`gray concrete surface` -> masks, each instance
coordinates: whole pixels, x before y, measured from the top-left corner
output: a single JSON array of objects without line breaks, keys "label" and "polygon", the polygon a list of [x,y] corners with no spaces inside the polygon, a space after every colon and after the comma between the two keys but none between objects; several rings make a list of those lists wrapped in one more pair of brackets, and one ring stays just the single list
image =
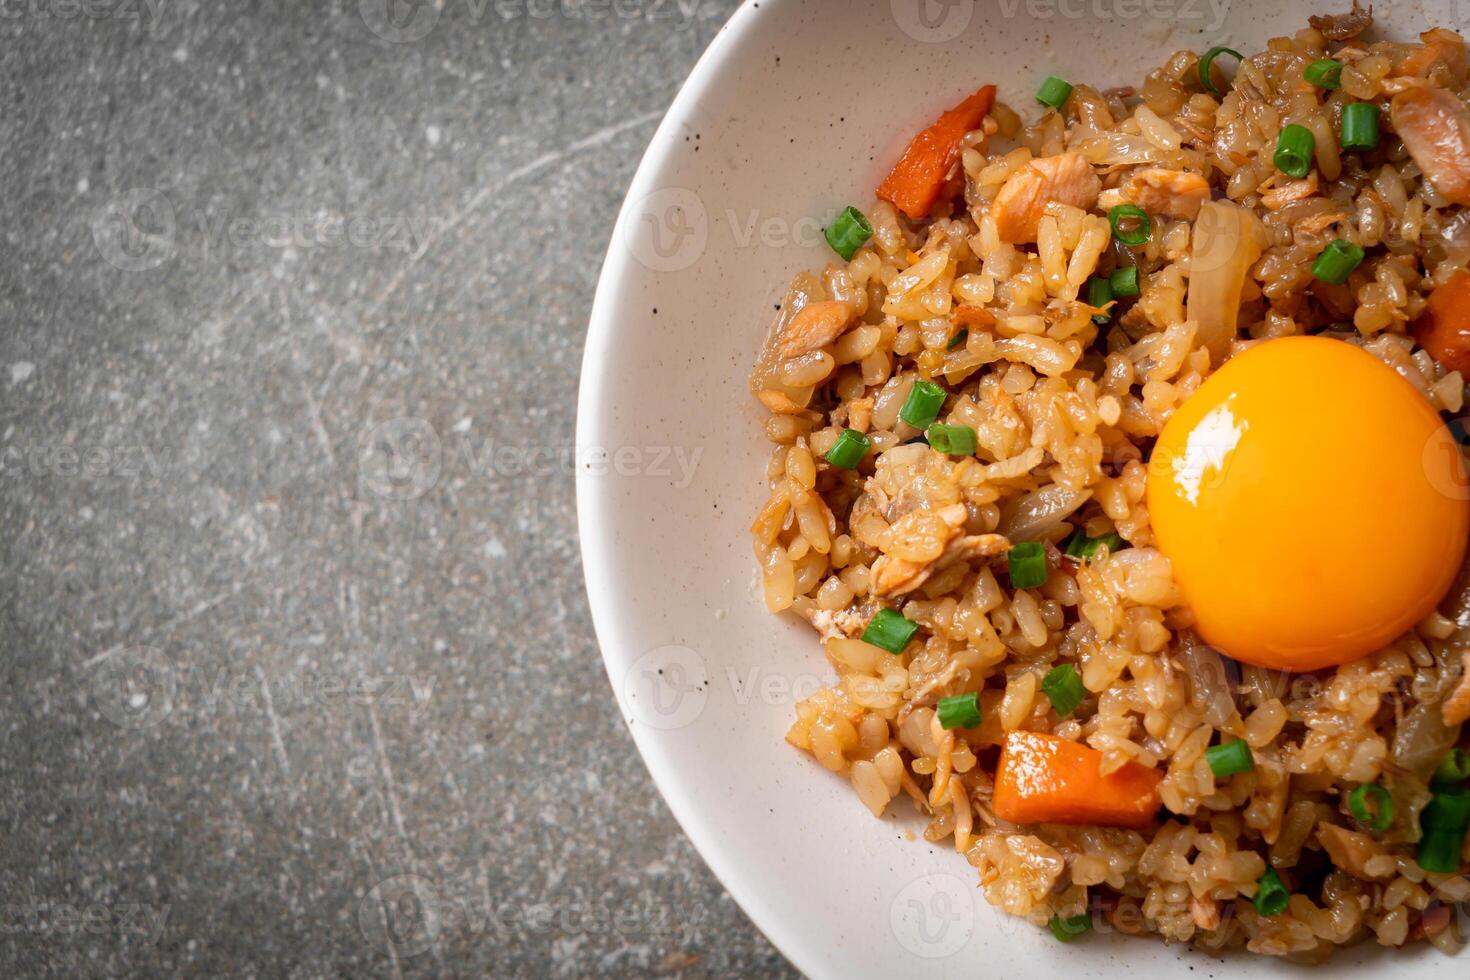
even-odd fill
[{"label": "gray concrete surface", "polygon": [[790,972],[706,870],[665,809],[620,722],[595,647],[579,570],[571,470],[529,450],[571,445],[585,319],[614,214],[654,125],[734,0],[626,0],[587,7],[565,0],[446,0],[412,7],[397,0],[201,4],[171,0],[17,0],[0,4],[0,235],[0,975],[461,976],[751,976]]}]

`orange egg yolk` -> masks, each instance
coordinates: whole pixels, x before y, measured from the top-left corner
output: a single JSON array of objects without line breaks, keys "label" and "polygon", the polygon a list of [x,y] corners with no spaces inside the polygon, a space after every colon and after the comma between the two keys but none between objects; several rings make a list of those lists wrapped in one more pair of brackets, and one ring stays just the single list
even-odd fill
[{"label": "orange egg yolk", "polygon": [[1460,449],[1435,410],[1413,386],[1372,355],[1343,341],[1319,337],[1290,337],[1265,342],[1240,353],[1204,382],[1167,423],[1154,448],[1148,471],[1148,506],[1158,545],[1171,563],[1175,580],[1194,613],[1198,635],[1231,657],[1259,667],[1307,672],[1346,663],[1384,647],[1435,609],[1457,574],[1470,530],[1470,490]]}]

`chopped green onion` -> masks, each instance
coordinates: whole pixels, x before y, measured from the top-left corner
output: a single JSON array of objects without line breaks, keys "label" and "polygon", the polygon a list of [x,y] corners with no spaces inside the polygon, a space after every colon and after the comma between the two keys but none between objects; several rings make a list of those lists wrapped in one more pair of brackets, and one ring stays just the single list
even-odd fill
[{"label": "chopped green onion", "polygon": [[[1099,308],[1104,307],[1113,301],[1113,295],[1109,279],[1102,277],[1094,276],[1087,281],[1087,299],[1088,305]],[[1113,316],[1108,311],[1093,315],[1092,319],[1095,324],[1102,326],[1111,322]]]},{"label": "chopped green onion", "polygon": [[[1139,246],[1148,242],[1151,232],[1151,222],[1148,215],[1142,208],[1135,205],[1128,204],[1116,206],[1110,209],[1108,217],[1113,237],[1127,246]],[[1120,227],[1120,223],[1128,219],[1135,219],[1137,224],[1133,231],[1128,231]]]},{"label": "chopped green onion", "polygon": [[1010,551],[1008,557],[1010,579],[1014,588],[1035,588],[1044,585],[1048,577],[1047,560],[1042,542],[1030,541],[1015,544]]},{"label": "chopped green onion", "polygon": [[1459,831],[1463,837],[1465,831],[1470,825],[1470,790],[1458,788],[1438,789],[1420,815],[1421,829],[1430,830]]},{"label": "chopped green onion", "polygon": [[956,728],[974,728],[982,723],[982,715],[976,691],[965,694],[942,698],[937,702],[937,715],[943,728],[949,730]]},{"label": "chopped green onion", "polygon": [[871,440],[863,434],[849,428],[844,430],[826,454],[825,459],[832,465],[842,469],[854,470],[871,447]]},{"label": "chopped green onion", "polygon": [[1455,874],[1460,870],[1465,834],[1463,829],[1457,832],[1450,830],[1429,829],[1424,831],[1416,856],[1417,862],[1425,872],[1444,874]]},{"label": "chopped green onion", "polygon": [[899,419],[919,429],[925,429],[936,420],[946,398],[946,392],[938,385],[926,380],[916,380],[913,385],[899,413]]},{"label": "chopped green onion", "polygon": [[1140,295],[1140,289],[1138,275],[1138,268],[1134,266],[1124,266],[1116,269],[1110,276],[1110,286],[1115,297],[1135,297]]},{"label": "chopped green onion", "polygon": [[918,625],[891,608],[884,608],[873,617],[861,636],[861,640],[893,654],[901,654],[918,629]]},{"label": "chopped green onion", "polygon": [[846,261],[850,261],[858,249],[872,237],[873,229],[864,215],[854,207],[849,206],[823,231],[830,247]]},{"label": "chopped green onion", "polygon": [[1198,67],[1198,75],[1201,83],[1205,89],[1218,97],[1222,94],[1214,85],[1210,72],[1211,67],[1215,59],[1221,54],[1229,54],[1239,61],[1244,60],[1244,56],[1237,51],[1223,46],[1217,46],[1208,50],[1200,60]]},{"label": "chopped green onion", "polygon": [[962,328],[947,344],[947,350],[953,350],[966,342],[969,334],[968,328]]},{"label": "chopped green onion", "polygon": [[1269,867],[1258,883],[1258,888],[1254,901],[1257,911],[1261,916],[1269,918],[1280,914],[1286,910],[1289,904],[1290,894],[1281,878],[1275,869]]},{"label": "chopped green onion", "polygon": [[1036,94],[1037,101],[1059,111],[1072,92],[1073,86],[1064,80],[1054,77],[1048,77],[1042,84]]},{"label": "chopped green onion", "polygon": [[1338,239],[1329,244],[1313,263],[1312,272],[1316,278],[1333,285],[1341,285],[1345,283],[1354,269],[1362,262],[1365,254],[1361,247],[1345,239]]},{"label": "chopped green onion", "polygon": [[1066,943],[1087,933],[1092,929],[1091,917],[1086,914],[1069,917],[1053,916],[1049,922],[1049,929],[1057,940]]},{"label": "chopped green onion", "polygon": [[1394,824],[1395,806],[1392,796],[1384,787],[1376,783],[1359,785],[1349,796],[1348,801],[1350,811],[1357,822],[1377,832],[1385,831]]},{"label": "chopped green onion", "polygon": [[1379,144],[1379,126],[1380,110],[1377,104],[1365,102],[1348,104],[1342,109],[1341,128],[1341,147],[1346,150],[1371,150]]},{"label": "chopped green onion", "polygon": [[1294,178],[1303,178],[1310,172],[1315,148],[1315,141],[1311,130],[1297,124],[1292,124],[1283,128],[1280,134],[1274,156],[1275,165],[1282,172]]},{"label": "chopped green onion", "polygon": [[1440,764],[1433,776],[1432,782],[1436,787],[1463,782],[1470,778],[1470,754],[1460,747],[1454,747]]},{"label": "chopped green onion", "polygon": [[939,424],[937,423],[927,427],[926,436],[932,448],[947,455],[964,456],[972,456],[975,452],[978,444],[977,435],[974,429],[968,426]]},{"label": "chopped green onion", "polygon": [[1086,535],[1084,531],[1079,528],[1068,541],[1065,554],[1071,558],[1079,560],[1086,559],[1090,560],[1095,556],[1100,546],[1106,545],[1111,554],[1125,547],[1126,543],[1122,537],[1115,533],[1110,533],[1097,538],[1092,538]]},{"label": "chopped green onion", "polygon": [[1311,84],[1320,88],[1332,90],[1338,89],[1340,84],[1340,76],[1344,66],[1341,62],[1331,59],[1323,59],[1314,60],[1305,70],[1303,78]]},{"label": "chopped green onion", "polygon": [[1215,746],[1207,749],[1205,756],[1215,776],[1221,778],[1254,770],[1255,766],[1253,755],[1248,744],[1243,740],[1237,740],[1229,743]]},{"label": "chopped green onion", "polygon": [[1059,717],[1065,717],[1071,714],[1086,697],[1087,693],[1074,664],[1064,664],[1053,668],[1045,675],[1041,686]]}]

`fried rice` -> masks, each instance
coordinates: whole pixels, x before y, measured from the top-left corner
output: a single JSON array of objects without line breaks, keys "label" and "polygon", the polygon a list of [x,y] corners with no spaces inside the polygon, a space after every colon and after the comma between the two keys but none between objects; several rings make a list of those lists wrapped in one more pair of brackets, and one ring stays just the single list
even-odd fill
[{"label": "fried rice", "polygon": [[[1391,947],[1426,940],[1449,954],[1460,948],[1470,848],[1461,848],[1459,874],[1426,873],[1415,856],[1435,768],[1458,745],[1470,704],[1470,586],[1462,579],[1439,610],[1381,651],[1336,669],[1294,675],[1236,663],[1201,641],[1151,532],[1144,485],[1150,447],[1168,418],[1220,364],[1256,342],[1298,334],[1324,334],[1361,347],[1395,369],[1444,414],[1464,408],[1463,366],[1416,345],[1414,330],[1433,290],[1470,265],[1470,221],[1444,150],[1393,104],[1405,92],[1442,99],[1454,124],[1469,123],[1465,45],[1457,33],[1435,29],[1414,43],[1373,39],[1369,13],[1356,8],[1271,42],[1228,73],[1228,56],[1202,78],[1198,51],[1177,51],[1133,89],[1074,85],[1064,104],[1030,123],[999,101],[960,141],[945,198],[925,220],[912,220],[882,199],[866,210],[872,237],[847,260],[795,276],[756,363],[751,389],[768,411],[770,497],[752,526],[767,608],[799,614],[815,628],[836,681],[799,705],[786,740],[849,781],[860,803],[880,817],[906,799],[928,818],[926,840],[952,843],[974,868],[988,901],[1039,926],[1093,915],[1126,932],[1313,961],[1366,938]],[[1104,774],[1134,763],[1158,772],[1163,813],[1147,827],[1006,823],[993,812],[997,752],[1008,732],[1046,733],[1100,751]],[[946,389],[940,421],[975,430],[975,452],[958,458],[935,451],[898,413],[919,379]],[[1379,105],[1383,132],[1376,148],[1346,153],[1337,145],[1344,105]],[[1019,542],[1042,542],[1051,573],[1040,588],[1013,588],[1005,572],[1008,552]],[[1272,160],[1285,125],[1308,128],[1316,141],[1310,176],[1290,178]],[[896,655],[859,639],[880,609],[895,609],[920,629]],[[1339,238],[1360,246],[1367,255],[1341,286],[1313,278],[1313,260]],[[1366,830],[1348,804],[1352,789],[1378,782],[1395,804],[1391,827]],[[1062,718],[1041,688],[1045,675],[1071,663],[1086,690],[1080,705]],[[1089,302],[1088,281],[1136,264],[1140,294],[1104,307]],[[1210,745],[1239,738],[1251,747],[1255,769],[1219,778],[1205,758]],[[1105,215],[1119,204],[1139,205],[1151,217],[1146,243],[1123,245]],[[980,725],[946,729],[935,710],[942,698],[977,692]],[[866,436],[871,449],[853,470],[825,459],[847,429]],[[1286,910],[1267,916],[1254,903],[1269,868],[1289,887]],[[1343,65],[1336,89],[1303,83],[1304,71],[1324,57]],[[1090,559],[1061,552],[1079,534],[1096,543]]]}]

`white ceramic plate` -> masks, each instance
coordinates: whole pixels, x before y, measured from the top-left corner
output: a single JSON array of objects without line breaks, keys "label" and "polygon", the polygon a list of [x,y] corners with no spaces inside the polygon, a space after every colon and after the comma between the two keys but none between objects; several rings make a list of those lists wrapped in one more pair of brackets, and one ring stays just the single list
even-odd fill
[{"label": "white ceramic plate", "polygon": [[[1189,965],[1202,977],[1285,976],[1301,969],[1241,953],[1221,959],[1148,940],[1098,934],[1064,947],[1047,933],[992,910],[977,889],[976,874],[959,854],[903,837],[921,826],[916,817],[873,819],[844,782],[781,741],[797,700],[819,685],[828,670],[806,625],[764,612],[746,529],[765,496],[762,414],[744,383],[755,351],[791,275],[829,260],[818,229],[839,208],[871,203],[872,190],[913,132],[982,83],[995,82],[1008,103],[1027,112],[1036,84],[1049,73],[1101,86],[1137,84],[1173,50],[1226,44],[1248,52],[1305,24],[1308,4],[1213,0],[748,0],[711,45],[660,125],[630,190],[603,269],[587,340],[578,416],[578,506],[585,576],[606,667],[638,747],[670,807],[705,859],[752,919],[798,968],[812,977],[1033,977],[1176,976]],[[1467,962],[1422,949],[1387,953],[1366,944],[1337,957],[1330,971],[1354,978],[1409,967],[1425,978],[1463,978]],[[1464,21],[1448,2],[1378,3],[1379,23],[1405,39],[1430,26]]]}]

